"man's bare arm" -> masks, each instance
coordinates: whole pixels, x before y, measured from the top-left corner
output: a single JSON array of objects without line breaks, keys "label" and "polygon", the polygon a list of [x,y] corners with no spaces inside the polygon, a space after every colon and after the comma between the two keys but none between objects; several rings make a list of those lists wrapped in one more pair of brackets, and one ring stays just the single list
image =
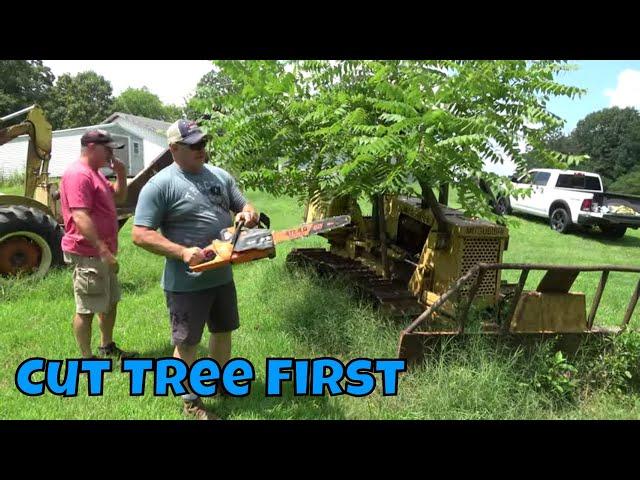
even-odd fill
[{"label": "man's bare arm", "polygon": [[72,209],[72,218],[80,233],[89,243],[97,249],[101,258],[108,263],[116,263],[115,258],[104,241],[99,238],[95,225],[90,216],[88,209]]},{"label": "man's bare arm", "polygon": [[116,204],[120,204],[124,203],[127,197],[127,184],[126,169],[124,164],[118,159],[114,158],[112,164],[113,170],[116,175],[116,180],[114,184],[114,197]]},{"label": "man's bare arm", "polygon": [[257,214],[257,210],[255,208],[251,203],[247,202],[244,207],[242,211],[244,212],[248,212],[253,214]]},{"label": "man's bare arm", "polygon": [[248,202],[247,202],[243,208],[242,211],[237,213],[235,217],[236,222],[240,220],[240,219],[244,219],[246,226],[250,228],[258,224],[259,217],[255,208]]},{"label": "man's bare arm", "polygon": [[190,265],[194,265],[202,262],[205,258],[204,254],[200,248],[196,247],[189,248],[175,243],[169,240],[156,230],[142,226],[134,226],[132,232],[132,239],[134,244],[152,253],[170,258],[178,259]]}]

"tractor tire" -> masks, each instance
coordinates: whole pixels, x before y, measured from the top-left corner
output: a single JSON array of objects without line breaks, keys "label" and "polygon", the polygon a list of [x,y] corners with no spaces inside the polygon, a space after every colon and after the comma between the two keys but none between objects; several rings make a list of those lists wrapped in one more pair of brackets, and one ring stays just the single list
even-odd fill
[{"label": "tractor tire", "polygon": [[608,238],[617,239],[624,237],[626,233],[627,227],[621,226],[611,225],[607,226],[601,225],[600,228],[604,236]]},{"label": "tractor tire", "polygon": [[43,278],[51,268],[63,264],[63,256],[61,245],[63,229],[53,218],[42,211],[37,209],[20,205],[0,207],[0,276],[9,276],[28,275],[35,279]]},{"label": "tractor tire", "polygon": [[572,224],[571,216],[568,210],[564,207],[558,207],[553,209],[549,218],[550,224],[551,229],[559,233],[566,234],[571,230]]}]

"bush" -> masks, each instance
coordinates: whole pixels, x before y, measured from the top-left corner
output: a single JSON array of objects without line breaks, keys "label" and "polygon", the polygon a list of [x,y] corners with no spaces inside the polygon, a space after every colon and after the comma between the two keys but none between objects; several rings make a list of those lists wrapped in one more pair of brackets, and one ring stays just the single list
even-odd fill
[{"label": "bush", "polygon": [[584,362],[583,388],[587,393],[593,389],[603,389],[618,394],[627,393],[637,388],[640,383],[640,335],[636,332],[628,332],[607,340],[605,348]]},{"label": "bush", "polygon": [[534,387],[547,393],[553,400],[562,401],[574,401],[577,397],[579,384],[578,373],[578,369],[573,365],[569,361],[561,351],[556,351],[551,355],[543,350],[542,354],[539,358],[536,370],[532,381]]}]

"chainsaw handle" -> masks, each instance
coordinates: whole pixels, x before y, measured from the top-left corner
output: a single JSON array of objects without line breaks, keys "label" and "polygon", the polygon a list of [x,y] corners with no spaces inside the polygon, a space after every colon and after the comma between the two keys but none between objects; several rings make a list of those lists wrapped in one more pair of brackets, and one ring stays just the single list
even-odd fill
[{"label": "chainsaw handle", "polygon": [[231,242],[232,247],[232,251],[234,249],[238,239],[241,232],[241,230],[245,223],[244,219],[241,219],[235,223],[235,228],[233,236]]},{"label": "chainsaw handle", "polygon": [[269,229],[271,224],[270,219],[267,215],[262,212],[260,212],[259,216],[258,227]]}]

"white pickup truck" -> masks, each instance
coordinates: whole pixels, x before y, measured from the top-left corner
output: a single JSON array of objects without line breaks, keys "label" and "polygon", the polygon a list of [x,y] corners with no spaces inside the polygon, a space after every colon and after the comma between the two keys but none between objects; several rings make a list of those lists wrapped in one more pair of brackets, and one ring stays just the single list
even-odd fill
[{"label": "white pickup truck", "polygon": [[552,229],[561,233],[567,233],[576,225],[587,227],[598,226],[605,236],[621,239],[629,228],[637,229],[640,225],[640,197],[613,193],[603,191],[601,177],[597,174],[588,172],[552,169],[532,169],[524,175],[510,178],[517,188],[531,188],[530,196],[522,198],[499,196],[497,200],[497,211],[501,214],[517,212],[548,218]]}]

